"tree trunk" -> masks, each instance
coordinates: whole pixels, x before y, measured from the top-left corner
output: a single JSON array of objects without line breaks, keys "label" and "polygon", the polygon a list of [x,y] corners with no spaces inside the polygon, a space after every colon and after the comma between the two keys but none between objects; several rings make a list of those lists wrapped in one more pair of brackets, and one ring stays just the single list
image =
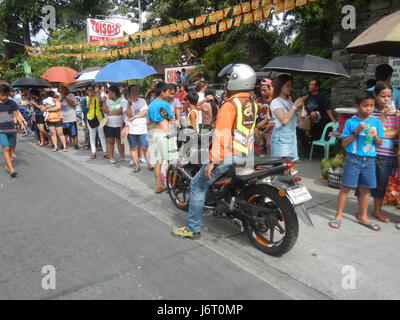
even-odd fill
[{"label": "tree trunk", "polygon": [[32,46],[31,38],[30,33],[30,28],[29,21],[26,21],[23,25],[23,32],[24,44],[27,46]]}]

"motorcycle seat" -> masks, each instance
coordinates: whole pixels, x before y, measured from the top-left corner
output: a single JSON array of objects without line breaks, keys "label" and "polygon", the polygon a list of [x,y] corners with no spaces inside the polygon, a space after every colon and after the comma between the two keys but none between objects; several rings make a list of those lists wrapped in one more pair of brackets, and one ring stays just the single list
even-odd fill
[{"label": "motorcycle seat", "polygon": [[269,165],[278,165],[283,163],[285,159],[286,160],[291,161],[294,159],[292,158],[284,158],[273,157],[265,159],[260,159],[256,160],[254,164],[256,168],[258,166]]},{"label": "motorcycle seat", "polygon": [[271,166],[267,167],[256,167],[255,165],[255,169],[246,168],[243,170],[238,170],[236,174],[237,178],[241,180],[242,181],[247,181],[252,179],[261,178],[269,175],[280,174],[287,166],[287,164],[281,161],[280,163],[270,164],[269,165]]}]

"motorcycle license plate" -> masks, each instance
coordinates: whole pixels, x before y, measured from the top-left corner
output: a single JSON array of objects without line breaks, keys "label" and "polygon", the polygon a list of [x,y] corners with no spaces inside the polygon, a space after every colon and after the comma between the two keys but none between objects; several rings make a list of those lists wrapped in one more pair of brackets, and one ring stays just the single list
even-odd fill
[{"label": "motorcycle license plate", "polygon": [[306,202],[312,199],[312,197],[308,190],[305,186],[301,186],[303,187],[298,187],[286,190],[286,192],[293,205],[298,205]]}]

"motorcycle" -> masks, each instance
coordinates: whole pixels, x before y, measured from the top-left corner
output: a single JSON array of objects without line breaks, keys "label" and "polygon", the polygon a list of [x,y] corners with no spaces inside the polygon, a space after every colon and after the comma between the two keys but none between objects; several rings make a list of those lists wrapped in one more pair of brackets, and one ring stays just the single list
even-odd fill
[{"label": "motorcycle", "polygon": [[[293,162],[287,158],[270,158],[255,163],[251,168],[238,165],[231,167],[229,171],[217,180],[207,191],[204,210],[218,218],[229,218],[240,225],[241,231],[245,231],[251,242],[256,248],[270,255],[279,256],[291,250],[297,241],[299,228],[298,217],[308,226],[314,226],[304,203],[312,199],[306,187],[301,184],[301,178],[292,175]],[[177,162],[169,167],[166,175],[169,196],[176,207],[184,211],[188,210],[190,183],[200,169],[202,161],[208,157],[209,148],[207,144],[203,145],[199,144],[195,148],[189,137],[179,148],[179,158]],[[203,135],[201,141],[207,141],[208,137]]]}]

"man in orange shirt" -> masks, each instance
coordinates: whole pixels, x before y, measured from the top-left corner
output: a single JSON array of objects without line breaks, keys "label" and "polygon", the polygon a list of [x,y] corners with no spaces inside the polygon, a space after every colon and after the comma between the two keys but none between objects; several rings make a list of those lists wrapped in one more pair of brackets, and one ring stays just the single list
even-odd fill
[{"label": "man in orange shirt", "polygon": [[220,109],[217,116],[216,127],[214,132],[212,149],[210,150],[209,161],[203,164],[202,168],[192,180],[190,184],[189,209],[186,226],[177,228],[172,231],[172,235],[179,238],[187,238],[196,240],[200,238],[201,221],[207,190],[214,182],[228,171],[232,166],[245,163],[245,158],[249,153],[253,144],[253,136],[257,113],[257,106],[250,94],[253,89],[256,82],[256,73],[252,68],[244,64],[232,64],[227,66],[219,73],[219,77],[229,77],[226,86],[229,98]]}]

